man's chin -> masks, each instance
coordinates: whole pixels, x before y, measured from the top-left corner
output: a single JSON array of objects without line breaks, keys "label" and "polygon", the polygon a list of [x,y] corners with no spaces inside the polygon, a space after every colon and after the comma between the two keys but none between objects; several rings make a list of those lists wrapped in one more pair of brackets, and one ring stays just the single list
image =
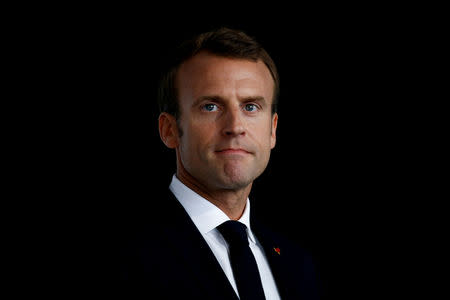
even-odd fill
[{"label": "man's chin", "polygon": [[221,181],[224,188],[232,190],[238,190],[246,188],[250,185],[251,185],[254,179],[246,174],[237,174],[233,173],[235,174],[224,174],[224,175]]},{"label": "man's chin", "polygon": [[252,182],[232,181],[234,182],[229,182],[225,184],[224,185],[224,189],[231,190],[235,191],[242,190],[248,187]]}]

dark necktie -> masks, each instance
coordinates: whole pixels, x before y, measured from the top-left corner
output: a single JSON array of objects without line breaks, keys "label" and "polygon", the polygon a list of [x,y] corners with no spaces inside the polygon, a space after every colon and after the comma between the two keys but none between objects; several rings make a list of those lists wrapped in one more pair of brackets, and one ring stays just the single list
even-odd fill
[{"label": "dark necktie", "polygon": [[237,221],[227,221],[217,227],[217,228],[228,243],[230,252],[230,260],[235,280],[238,288],[239,296],[241,300],[256,300],[265,299],[264,293],[256,261],[250,249],[245,225]]}]

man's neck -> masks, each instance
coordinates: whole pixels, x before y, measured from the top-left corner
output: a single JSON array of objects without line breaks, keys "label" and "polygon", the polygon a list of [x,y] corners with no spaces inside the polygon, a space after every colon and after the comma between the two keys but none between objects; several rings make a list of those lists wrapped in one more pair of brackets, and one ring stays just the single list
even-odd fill
[{"label": "man's neck", "polygon": [[176,176],[180,181],[192,190],[204,198],[212,203],[224,212],[230,219],[235,220],[239,220],[243,213],[246,205],[247,199],[251,189],[252,184],[240,189],[235,190],[223,189],[211,189],[201,184],[191,176],[185,174],[181,172],[177,172]]}]

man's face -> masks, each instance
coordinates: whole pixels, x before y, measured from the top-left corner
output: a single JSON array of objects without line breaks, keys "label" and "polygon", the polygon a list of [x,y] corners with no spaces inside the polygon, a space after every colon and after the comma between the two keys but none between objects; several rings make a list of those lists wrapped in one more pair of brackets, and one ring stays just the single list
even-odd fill
[{"label": "man's face", "polygon": [[275,146],[276,138],[275,134],[278,118],[277,114],[272,115],[271,110],[274,87],[274,82],[269,70],[262,61],[254,62],[247,60],[226,58],[213,55],[205,52],[201,52],[181,65],[176,80],[178,91],[178,98],[181,112],[179,124],[182,134],[178,139],[177,151],[178,163],[178,171],[182,168],[186,171],[198,182],[209,189],[237,189],[246,187],[263,172],[268,163],[271,149]]}]

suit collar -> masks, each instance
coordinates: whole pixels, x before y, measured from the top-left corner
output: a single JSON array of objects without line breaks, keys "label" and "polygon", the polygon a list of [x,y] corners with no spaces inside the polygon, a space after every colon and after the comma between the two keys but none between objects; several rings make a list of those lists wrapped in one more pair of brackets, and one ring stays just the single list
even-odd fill
[{"label": "suit collar", "polygon": [[[223,295],[225,299],[238,299],[232,287],[222,269],[208,245],[197,228],[181,205],[172,193],[168,191],[167,215],[170,216],[162,229],[165,234],[166,241],[172,244],[172,246],[184,250],[179,252],[182,260],[185,264],[185,266],[194,272],[195,276],[198,280],[199,285],[203,286],[203,290],[212,295],[212,300],[215,295]],[[209,278],[207,284],[202,278]],[[178,238],[172,240],[173,235]]]},{"label": "suit collar", "polygon": [[[166,215],[171,216],[166,221],[163,229],[166,241],[174,247],[184,249],[179,254],[186,267],[193,271],[195,278],[198,278],[198,283],[202,290],[206,292],[208,297],[212,299],[217,299],[217,295],[222,295],[224,299],[238,299],[238,298],[221,267],[205,240],[181,204],[169,190],[168,195],[166,211]],[[278,290],[282,299],[288,299],[293,290],[298,289],[293,284],[289,267],[291,263],[284,244],[277,234],[274,233],[253,217],[251,220],[251,227],[253,232],[263,248],[277,285]],[[207,284],[201,279],[210,278]],[[173,236],[177,236],[177,239],[172,239]]]},{"label": "suit collar", "polygon": [[[174,175],[173,176],[169,189],[184,208],[187,213],[201,234],[206,234],[214,229],[226,221],[231,220],[225,213],[212,203],[195,192],[184,184]],[[250,202],[248,198],[242,217],[238,221],[244,224],[248,229],[248,235],[251,242],[256,243],[254,236],[251,229],[250,220]]]}]

